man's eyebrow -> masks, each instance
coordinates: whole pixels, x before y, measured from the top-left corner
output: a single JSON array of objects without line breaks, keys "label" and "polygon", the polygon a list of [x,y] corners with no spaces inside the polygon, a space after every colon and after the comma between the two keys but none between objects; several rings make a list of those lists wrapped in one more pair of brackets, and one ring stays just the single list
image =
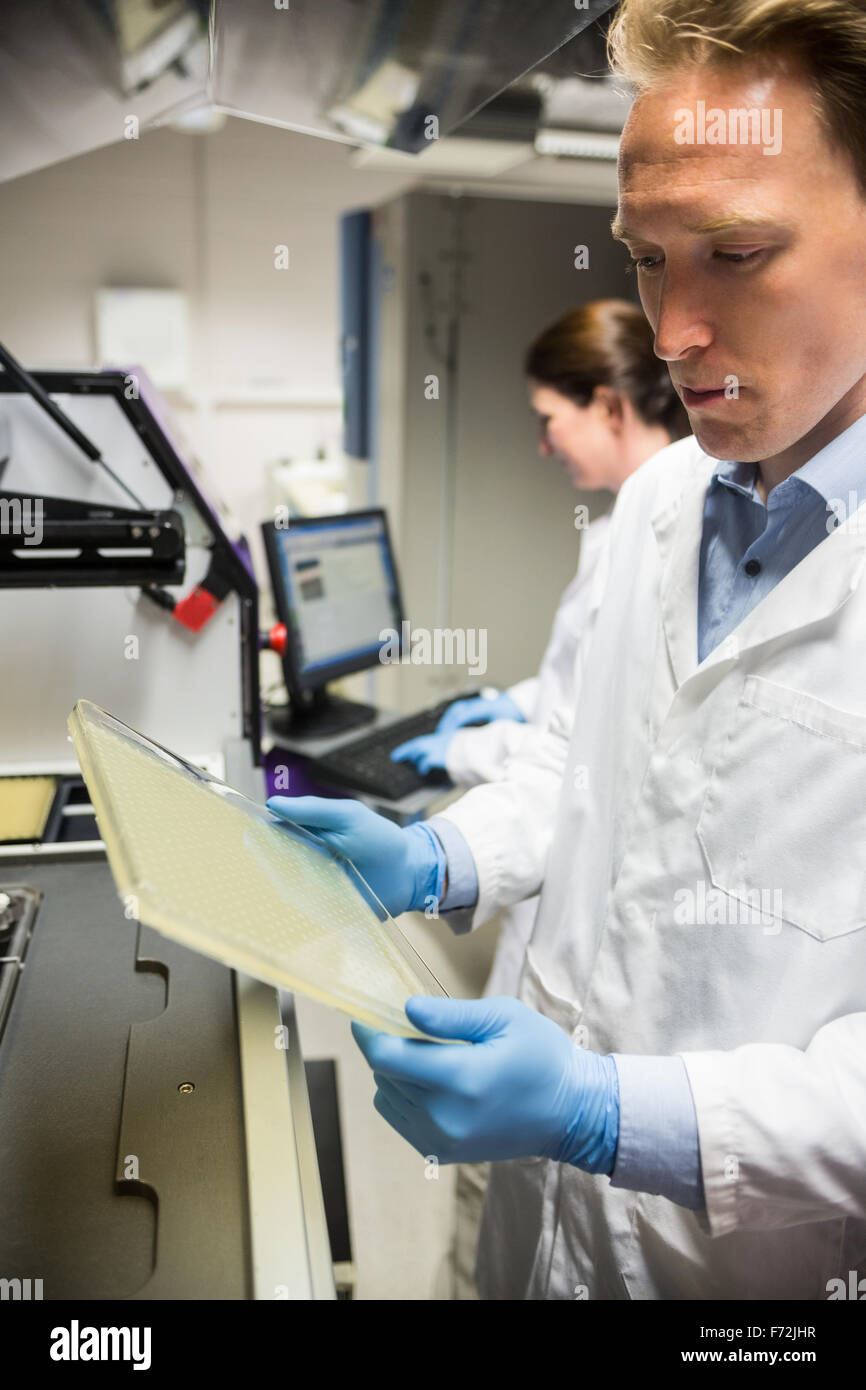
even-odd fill
[{"label": "man's eyebrow", "polygon": [[[726,215],[687,225],[682,230],[698,235],[712,235],[721,232],[742,227],[760,229],[768,229],[779,225],[778,220],[758,214],[742,213]],[[627,227],[617,216],[611,222],[611,233],[614,239],[624,241],[641,241],[642,234]]]}]

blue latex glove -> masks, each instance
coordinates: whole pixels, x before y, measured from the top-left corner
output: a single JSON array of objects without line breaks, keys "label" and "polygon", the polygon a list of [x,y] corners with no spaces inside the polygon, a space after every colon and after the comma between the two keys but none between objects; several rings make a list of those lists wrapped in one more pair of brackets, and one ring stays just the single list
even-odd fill
[{"label": "blue latex glove", "polygon": [[406,1015],[416,1027],[434,1037],[467,1040],[471,1046],[404,1039],[353,1022],[352,1031],[373,1072],[378,1089],[373,1103],[381,1115],[424,1157],[435,1156],[443,1163],[539,1156],[580,1167],[589,1172],[609,1174],[613,1170],[619,1131],[619,1089],[615,1060],[575,1046],[555,1023],[514,998],[496,997],[475,1001],[414,996],[406,1004]]},{"label": "blue latex glove", "polygon": [[454,732],[438,733],[416,737],[394,748],[390,754],[391,759],[398,762],[405,761],[413,762],[420,775],[425,775],[434,769],[446,769],[446,751]]},{"label": "blue latex glove", "polygon": [[456,730],[468,724],[489,723],[503,718],[525,723],[525,717],[516,702],[507,694],[503,693],[493,698],[473,697],[454,702],[442,716],[434,733],[412,739],[394,748],[389,756],[395,761],[411,761],[422,776],[435,769],[446,769],[447,748]]},{"label": "blue latex glove", "polygon": [[504,692],[492,698],[481,696],[457,700],[447,709],[440,719],[436,730],[437,734],[448,733],[468,724],[479,724],[492,722],[499,719],[508,719],[525,723],[525,716],[511,696]]},{"label": "blue latex glove", "polygon": [[437,849],[433,832],[420,824],[402,828],[356,800],[323,798],[311,796],[295,797],[271,796],[266,805],[276,816],[309,829],[351,861],[392,916],[414,908],[423,909],[431,898],[440,899],[444,874],[444,853]]}]

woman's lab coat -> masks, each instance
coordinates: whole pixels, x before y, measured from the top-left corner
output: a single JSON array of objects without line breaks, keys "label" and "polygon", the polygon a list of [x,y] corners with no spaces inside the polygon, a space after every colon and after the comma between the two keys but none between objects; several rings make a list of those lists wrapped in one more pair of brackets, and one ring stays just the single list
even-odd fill
[{"label": "woman's lab coat", "polygon": [[[470,786],[502,779],[509,758],[521,753],[528,757],[532,741],[540,736],[557,706],[564,705],[573,710],[579,645],[588,636],[594,610],[594,578],[608,532],[610,516],[604,513],[591,523],[582,536],[577,574],[561,596],[538,675],[509,688],[508,692],[525,715],[526,723],[504,719],[496,720],[484,726],[458,729],[447,746],[446,769],[452,781],[459,786]],[[494,960],[484,995],[516,994],[527,944],[533,927],[538,899],[534,897],[502,911],[500,933]]]},{"label": "woman's lab coat", "polygon": [[493,1165],[481,1237],[477,1278],[482,1298],[823,1299],[866,1274],[866,891],[866,505],[852,515],[793,569],[700,666],[697,660],[697,586],[704,496],[713,466],[693,437],[667,447],[627,481],[611,519],[607,585],[597,614],[572,726],[557,716],[531,762],[513,759],[506,780],[472,790],[443,813],[461,827],[476,860],[480,889],[475,921],[544,887],[520,985],[521,998],[557,1022],[578,1044],[602,1052],[683,1056],[696,1106],[706,1210],[696,1214],[661,1196],[616,1188],[609,1178],[537,1158]]}]

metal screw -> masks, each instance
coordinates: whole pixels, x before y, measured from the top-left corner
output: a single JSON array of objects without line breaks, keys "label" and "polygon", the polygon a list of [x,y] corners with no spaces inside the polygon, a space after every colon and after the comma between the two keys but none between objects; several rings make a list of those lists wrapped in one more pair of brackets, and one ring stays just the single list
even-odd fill
[{"label": "metal screw", "polygon": [[178,1091],[182,1094],[187,1094],[192,1093],[195,1089],[194,1083],[188,1082],[179,1084]]}]

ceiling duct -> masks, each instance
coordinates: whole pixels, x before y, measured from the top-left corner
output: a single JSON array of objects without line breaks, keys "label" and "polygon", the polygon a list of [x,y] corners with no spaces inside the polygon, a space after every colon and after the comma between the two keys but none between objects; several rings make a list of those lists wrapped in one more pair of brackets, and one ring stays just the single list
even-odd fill
[{"label": "ceiling duct", "polygon": [[[277,0],[253,4],[250,0],[1,0],[0,43],[0,178],[7,179],[208,108],[350,143],[417,153],[467,121],[508,88],[508,98],[490,109],[485,133],[475,138],[531,142],[542,123],[550,124],[544,106],[550,94],[579,75],[598,71],[595,91],[605,104],[601,19],[613,6],[613,0],[586,0],[585,5],[550,4],[550,0]],[[527,81],[531,72],[549,76],[547,94]]]}]

